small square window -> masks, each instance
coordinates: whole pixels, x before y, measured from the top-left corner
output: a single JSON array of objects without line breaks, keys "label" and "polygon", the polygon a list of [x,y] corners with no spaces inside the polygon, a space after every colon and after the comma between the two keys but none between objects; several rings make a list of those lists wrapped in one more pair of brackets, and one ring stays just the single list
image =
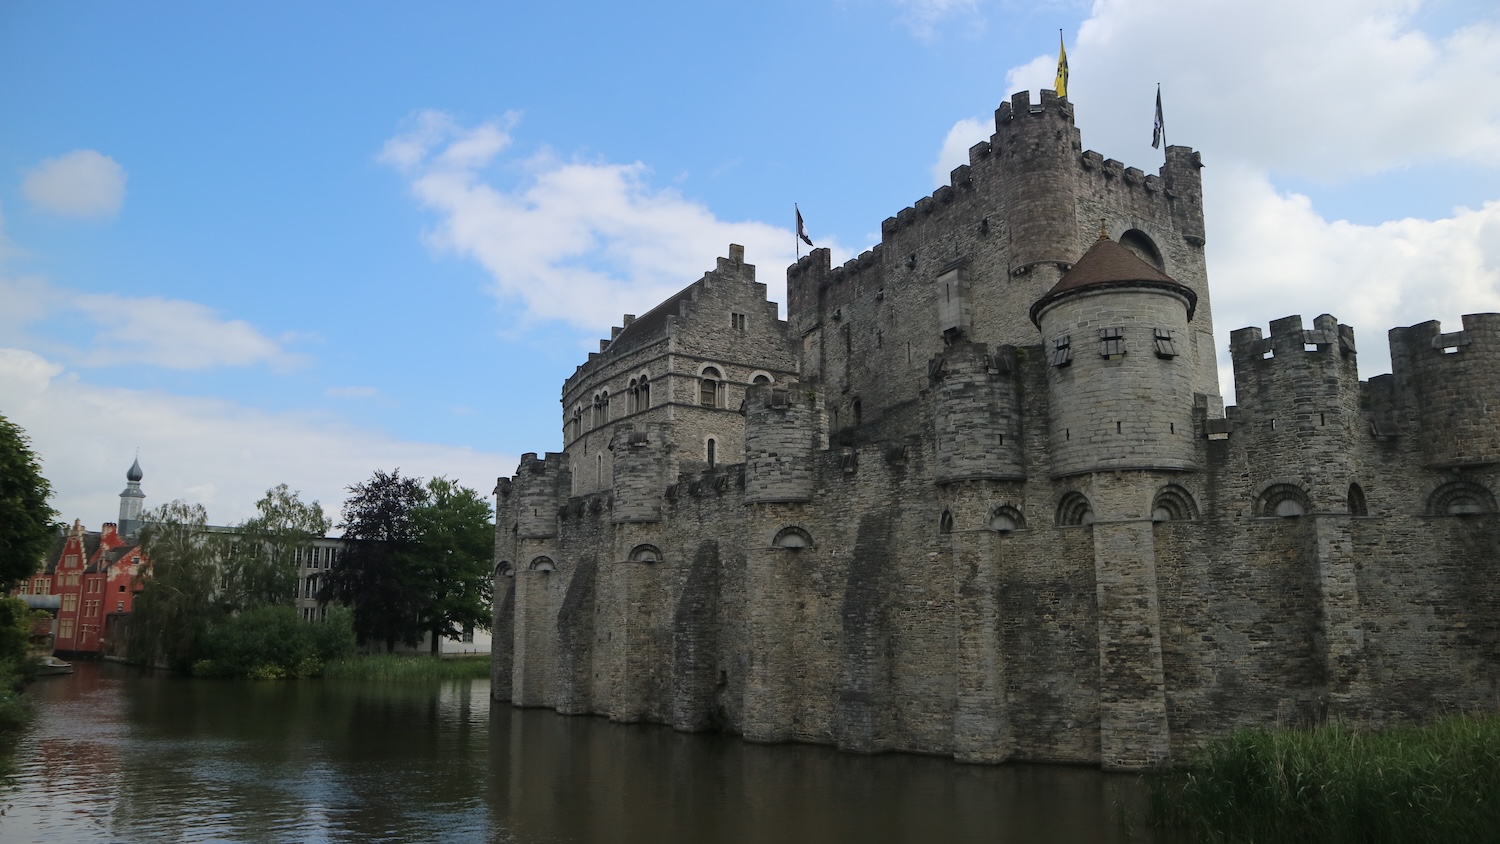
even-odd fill
[{"label": "small square window", "polygon": [[1170,359],[1178,355],[1174,345],[1172,333],[1170,330],[1157,328],[1154,332],[1155,353],[1159,358]]},{"label": "small square window", "polygon": [[1051,365],[1055,367],[1068,366],[1071,362],[1070,336],[1066,335],[1054,340],[1054,345],[1051,356]]},{"label": "small square window", "polygon": [[1100,353],[1103,358],[1113,359],[1123,356],[1125,352],[1123,340],[1123,326],[1116,326],[1099,329],[1100,347]]}]

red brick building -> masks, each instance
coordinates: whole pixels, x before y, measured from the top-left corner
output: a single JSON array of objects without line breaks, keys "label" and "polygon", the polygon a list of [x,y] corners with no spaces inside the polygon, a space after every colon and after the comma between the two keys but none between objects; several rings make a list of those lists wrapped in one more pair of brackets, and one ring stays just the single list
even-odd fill
[{"label": "red brick building", "polygon": [[22,582],[20,594],[56,595],[60,603],[54,633],[54,651],[62,656],[90,656],[102,654],[105,620],[109,615],[130,613],[140,585],[137,576],[147,565],[134,538],[121,537],[115,523],[105,523],[99,532],[86,531],[76,520],[73,527],[58,537],[42,571]]},{"label": "red brick building", "polygon": [[143,475],[137,460],[127,473],[127,487],[121,494],[120,522],[106,522],[98,532],[86,531],[79,520],[57,536],[39,572],[22,581],[16,593],[23,595],[55,595],[59,601],[53,632],[53,650],[60,656],[98,656],[109,650],[105,639],[106,621],[110,616],[130,613],[141,586],[138,575],[149,568],[135,537],[144,496],[139,485]]}]

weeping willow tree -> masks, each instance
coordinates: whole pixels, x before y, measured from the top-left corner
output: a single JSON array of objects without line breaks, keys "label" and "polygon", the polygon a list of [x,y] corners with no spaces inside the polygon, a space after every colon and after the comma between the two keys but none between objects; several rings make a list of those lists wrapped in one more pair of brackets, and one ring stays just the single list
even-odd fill
[{"label": "weeping willow tree", "polygon": [[225,550],[223,538],[207,531],[207,513],[201,505],[175,500],[147,512],[142,518],[141,543],[143,555],[149,562],[149,569],[138,574],[141,591],[136,596],[126,639],[127,659],[186,672],[195,658],[199,643],[212,623],[227,613],[218,595],[221,577],[220,560]]},{"label": "weeping willow tree", "polygon": [[318,502],[304,503],[299,494],[282,484],[269,490],[256,505],[257,515],[245,521],[236,529],[237,539],[231,541],[223,557],[222,599],[229,609],[236,612],[268,606],[293,605],[297,591],[299,576],[298,551],[326,534],[331,523]]}]

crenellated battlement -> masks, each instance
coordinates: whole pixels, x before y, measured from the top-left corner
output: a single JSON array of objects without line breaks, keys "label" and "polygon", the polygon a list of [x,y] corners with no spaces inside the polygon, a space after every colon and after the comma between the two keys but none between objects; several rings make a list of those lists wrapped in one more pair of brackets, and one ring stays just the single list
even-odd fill
[{"label": "crenellated battlement", "polygon": [[1269,361],[1280,358],[1283,362],[1295,356],[1313,354],[1328,358],[1352,358],[1356,353],[1352,326],[1340,324],[1332,315],[1324,314],[1315,318],[1313,329],[1305,329],[1301,315],[1289,316],[1270,322],[1270,337],[1265,337],[1259,327],[1248,327],[1235,330],[1231,333],[1230,344],[1231,356],[1238,366],[1239,362]]},{"label": "crenellated battlement", "polygon": [[517,536],[521,539],[548,539],[557,534],[557,506],[561,496],[571,484],[568,454],[548,452],[540,459],[536,453],[524,453],[505,500],[514,512]]},{"label": "crenellated battlement", "polygon": [[1045,122],[1063,123],[1070,127],[1074,125],[1074,109],[1072,103],[1058,96],[1055,90],[1043,89],[1039,91],[1039,101],[1035,104],[1031,103],[1031,91],[1025,90],[1013,93],[1010,100],[1000,104],[995,113],[996,133],[1032,128]]},{"label": "crenellated battlement", "polygon": [[1438,320],[1392,329],[1389,333],[1395,410],[1410,425],[1416,425],[1427,463],[1437,466],[1462,466],[1500,461],[1500,377],[1500,313],[1463,314],[1461,331],[1444,333]]}]

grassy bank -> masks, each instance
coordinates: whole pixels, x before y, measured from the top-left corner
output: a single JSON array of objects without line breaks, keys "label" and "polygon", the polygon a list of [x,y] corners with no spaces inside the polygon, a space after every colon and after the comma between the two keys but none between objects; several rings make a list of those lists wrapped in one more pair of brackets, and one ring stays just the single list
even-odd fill
[{"label": "grassy bank", "polygon": [[1189,827],[1206,841],[1243,842],[1494,842],[1500,834],[1500,716],[1474,717],[1451,717],[1425,726],[1401,726],[1372,732],[1337,723],[1309,730],[1244,730],[1214,744],[1196,757],[1185,774],[1160,780],[1153,801],[1155,819],[1161,825]]},{"label": "grassy bank", "polygon": [[436,659],[429,656],[380,654],[333,661],[324,666],[322,677],[337,679],[368,679],[392,682],[415,682],[477,678],[489,678],[490,656],[483,655]]}]

